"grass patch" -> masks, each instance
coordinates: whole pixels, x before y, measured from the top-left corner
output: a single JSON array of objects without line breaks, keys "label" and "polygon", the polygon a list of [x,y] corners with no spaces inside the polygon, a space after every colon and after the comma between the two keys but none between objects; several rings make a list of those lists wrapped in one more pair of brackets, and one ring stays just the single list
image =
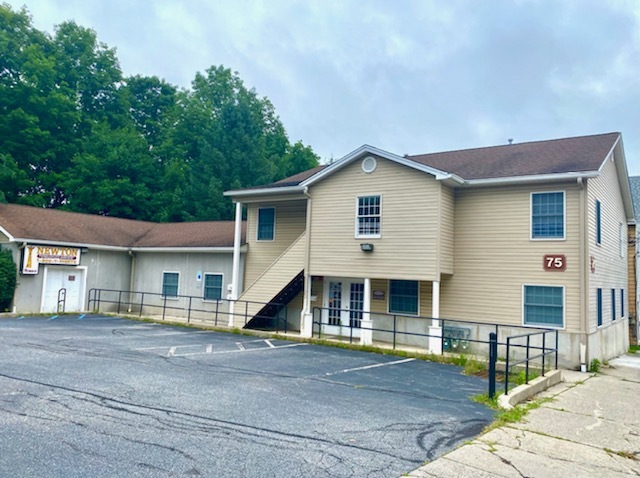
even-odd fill
[{"label": "grass patch", "polygon": [[593,373],[597,373],[599,372],[601,367],[601,363],[599,359],[595,358],[591,360],[589,368],[589,371]]},{"label": "grass patch", "polygon": [[488,369],[487,364],[474,359],[470,359],[465,362],[463,374],[468,375],[486,375]]},{"label": "grass patch", "polygon": [[470,397],[471,400],[484,405],[498,412],[493,423],[487,426],[483,432],[484,433],[494,429],[508,424],[521,422],[530,411],[538,408],[544,403],[551,401],[551,398],[546,398],[532,401],[522,404],[516,405],[514,408],[507,410],[501,408],[498,403],[498,395],[494,396],[494,398],[489,398],[487,393],[476,395]]},{"label": "grass patch", "polygon": [[638,457],[635,453],[627,451],[618,451],[607,448],[603,448],[605,449],[603,450],[611,455],[615,455],[635,461],[640,461]]},{"label": "grass patch", "polygon": [[630,345],[629,349],[629,353],[639,353],[640,351],[640,345]]},{"label": "grass patch", "polygon": [[[514,376],[512,380],[517,385],[522,385],[527,383],[526,376],[526,374],[524,370],[522,370]],[[539,373],[535,371],[530,370],[529,373],[528,380],[529,382],[538,377]]]}]

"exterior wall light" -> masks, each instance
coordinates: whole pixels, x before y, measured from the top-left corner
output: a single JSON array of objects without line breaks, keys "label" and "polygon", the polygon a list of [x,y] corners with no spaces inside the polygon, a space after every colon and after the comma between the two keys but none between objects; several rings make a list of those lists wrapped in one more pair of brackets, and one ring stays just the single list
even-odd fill
[{"label": "exterior wall light", "polygon": [[374,248],[374,245],[370,243],[361,243],[360,246],[361,250],[365,252],[373,252]]}]

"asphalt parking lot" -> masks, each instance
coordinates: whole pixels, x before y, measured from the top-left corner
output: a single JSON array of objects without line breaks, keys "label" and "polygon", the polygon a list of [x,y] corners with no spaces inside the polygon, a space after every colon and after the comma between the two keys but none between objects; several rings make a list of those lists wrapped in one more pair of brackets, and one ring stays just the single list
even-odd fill
[{"label": "asphalt parking lot", "polygon": [[471,395],[486,391],[486,380],[461,375],[461,368],[397,357],[284,341],[125,320],[116,317],[80,316],[0,318],[0,476],[7,477],[304,477],[398,477],[413,470],[475,436],[492,420],[492,411],[467,399]]}]

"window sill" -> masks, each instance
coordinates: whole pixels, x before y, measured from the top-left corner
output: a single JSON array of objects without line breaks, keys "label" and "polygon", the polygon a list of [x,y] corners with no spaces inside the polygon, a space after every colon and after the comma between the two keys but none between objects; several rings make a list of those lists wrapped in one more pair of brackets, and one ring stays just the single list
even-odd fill
[{"label": "window sill", "polygon": [[564,323],[563,325],[543,324],[530,324],[524,323],[522,327],[527,328],[548,329],[561,331],[566,329],[565,328]]},{"label": "window sill", "polygon": [[547,237],[549,238],[541,237],[530,237],[530,241],[538,241],[542,242],[557,241],[566,241],[566,236],[564,237]]}]

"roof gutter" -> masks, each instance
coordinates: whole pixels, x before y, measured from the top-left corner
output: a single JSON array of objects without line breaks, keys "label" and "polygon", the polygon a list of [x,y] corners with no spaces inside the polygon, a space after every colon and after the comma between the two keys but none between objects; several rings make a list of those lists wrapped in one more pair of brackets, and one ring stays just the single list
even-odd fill
[{"label": "roof gutter", "polygon": [[303,193],[304,188],[299,185],[294,186],[278,187],[276,186],[272,187],[255,189],[245,190],[234,190],[226,191],[222,194],[227,197],[249,197],[262,195],[269,194],[284,194]]},{"label": "roof gutter", "polygon": [[[224,247],[133,247],[129,249],[134,252],[149,252],[151,253],[155,252],[159,253],[182,252],[191,252],[226,253],[233,253],[233,246],[226,246]],[[240,252],[247,252],[247,246],[246,244],[240,247]]]},{"label": "roof gutter", "polygon": [[580,172],[560,173],[522,176],[495,178],[465,180],[463,186],[488,186],[507,185],[529,183],[540,183],[556,181],[574,181],[580,178],[585,179],[599,177],[599,171],[590,171],[586,172]]},{"label": "roof gutter", "polygon": [[[216,246],[208,246],[190,247],[186,246],[172,247],[139,247],[115,246],[81,243],[50,241],[37,239],[15,238],[10,242],[19,242],[40,245],[62,246],[104,251],[121,252],[197,252],[224,253],[233,252],[233,247],[225,246],[220,247]],[[243,245],[240,252],[246,252],[248,246]]]},{"label": "roof gutter", "polygon": [[33,239],[25,238],[14,238],[12,242],[20,242],[32,244],[73,247],[90,249],[97,250],[115,251],[122,252],[127,252],[130,248],[126,246],[118,246],[100,245],[84,243],[65,242],[59,241],[44,240],[32,238]]}]

